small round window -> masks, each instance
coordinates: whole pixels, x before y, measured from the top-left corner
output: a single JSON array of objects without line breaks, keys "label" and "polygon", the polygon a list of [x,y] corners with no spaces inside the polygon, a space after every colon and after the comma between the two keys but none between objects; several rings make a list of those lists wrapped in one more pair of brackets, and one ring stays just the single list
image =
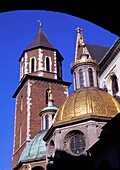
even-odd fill
[{"label": "small round window", "polygon": [[76,155],[79,155],[84,151],[85,147],[85,138],[84,134],[80,133],[76,133],[78,134],[74,134],[70,139],[69,142],[69,146],[72,153]]}]

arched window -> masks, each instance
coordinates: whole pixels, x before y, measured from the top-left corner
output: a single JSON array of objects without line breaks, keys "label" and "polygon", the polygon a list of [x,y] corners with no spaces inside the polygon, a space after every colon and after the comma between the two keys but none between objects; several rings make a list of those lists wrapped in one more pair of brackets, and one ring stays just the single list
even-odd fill
[{"label": "arched window", "polygon": [[59,60],[58,62],[58,67],[57,67],[59,79],[60,78],[62,77],[61,70],[61,64]]},{"label": "arched window", "polygon": [[107,159],[102,159],[99,164],[97,168],[100,169],[111,169],[112,167],[110,163]]},{"label": "arched window", "polygon": [[21,63],[21,77],[25,76],[24,75],[25,69],[25,64],[23,60]]},{"label": "arched window", "polygon": [[90,86],[94,86],[93,73],[92,68],[89,68],[88,71],[89,80],[89,84]]},{"label": "arched window", "polygon": [[112,91],[113,95],[117,95],[115,94],[119,91],[117,79],[116,75],[112,75],[111,77],[112,81]]},{"label": "arched window", "polygon": [[77,89],[77,82],[76,77],[76,73],[74,73],[74,79],[75,89]]},{"label": "arched window", "polygon": [[20,109],[22,112],[23,108],[23,94],[21,97],[20,105]]},{"label": "arched window", "polygon": [[46,59],[46,71],[50,71],[50,61],[48,57]]},{"label": "arched window", "polygon": [[35,59],[33,57],[31,60],[31,72],[34,72],[35,70]]},{"label": "arched window", "polygon": [[47,114],[45,117],[45,124],[47,130],[49,127],[49,116]]},{"label": "arched window", "polygon": [[54,118],[55,114],[52,114],[52,121]]},{"label": "arched window", "polygon": [[80,69],[79,72],[80,84],[80,88],[84,87],[84,80],[83,69]]},{"label": "arched window", "polygon": [[22,142],[22,131],[23,133],[22,128],[22,123],[20,123],[20,131],[19,142],[19,146],[21,146]]}]

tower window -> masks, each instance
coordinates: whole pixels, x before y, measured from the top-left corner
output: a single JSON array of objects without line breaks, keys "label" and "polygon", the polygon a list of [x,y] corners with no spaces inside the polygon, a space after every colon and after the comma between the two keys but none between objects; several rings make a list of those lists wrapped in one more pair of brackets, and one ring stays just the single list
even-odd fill
[{"label": "tower window", "polygon": [[19,146],[21,146],[22,142],[22,122],[20,125],[20,131],[19,142]]},{"label": "tower window", "polygon": [[58,63],[58,76],[61,78],[62,77],[61,72],[61,64],[59,60]]},{"label": "tower window", "polygon": [[115,94],[119,91],[117,79],[116,75],[112,75],[111,77],[112,81],[112,91],[113,95],[117,95]]},{"label": "tower window", "polygon": [[50,71],[50,61],[48,57],[46,59],[46,71]]},{"label": "tower window", "polygon": [[94,86],[93,73],[92,68],[89,68],[88,70],[89,80],[89,84],[90,86]]},{"label": "tower window", "polygon": [[24,75],[24,70],[25,72],[24,68],[25,70],[25,64],[23,60],[21,63],[21,77],[25,76]]},{"label": "tower window", "polygon": [[47,114],[45,117],[45,121],[46,129],[50,128],[49,127],[49,116]]},{"label": "tower window", "polygon": [[80,84],[81,89],[83,86],[84,88],[84,80],[83,69],[80,69],[79,72]]},{"label": "tower window", "polygon": [[55,115],[56,114],[52,114],[52,121],[53,119]]},{"label": "tower window", "polygon": [[77,83],[76,78],[76,74],[74,72],[74,79],[75,89],[77,89]]},{"label": "tower window", "polygon": [[35,70],[35,59],[33,57],[31,60],[31,72],[34,72]]},{"label": "tower window", "polygon": [[23,109],[23,96],[21,96],[20,106],[21,112]]}]

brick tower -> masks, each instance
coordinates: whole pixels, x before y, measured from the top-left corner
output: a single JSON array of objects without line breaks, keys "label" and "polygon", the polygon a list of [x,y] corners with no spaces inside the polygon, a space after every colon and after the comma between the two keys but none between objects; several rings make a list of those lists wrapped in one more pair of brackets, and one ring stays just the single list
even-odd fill
[{"label": "brick tower", "polygon": [[23,52],[19,59],[20,65],[20,78],[19,85],[12,97],[16,99],[15,110],[14,135],[14,142],[12,162],[12,168],[15,168],[18,162],[20,156],[23,150],[27,144],[41,129],[41,122],[39,114],[42,109],[47,106],[48,100],[48,91],[50,87],[51,89],[54,100],[54,104],[59,108],[65,100],[68,95],[68,87],[72,84],[62,80],[62,64],[63,58],[57,49],[53,47],[53,46],[48,39],[45,34],[42,28],[42,26],[40,23],[40,28],[33,41]]}]

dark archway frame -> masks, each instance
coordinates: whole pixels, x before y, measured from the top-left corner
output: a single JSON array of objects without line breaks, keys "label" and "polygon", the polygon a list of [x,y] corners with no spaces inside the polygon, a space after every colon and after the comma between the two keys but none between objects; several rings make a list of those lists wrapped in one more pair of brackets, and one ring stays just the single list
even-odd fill
[{"label": "dark archway frame", "polygon": [[30,1],[26,0],[24,1],[22,0],[1,0],[0,3],[0,12],[5,12],[19,10],[44,10],[48,11],[59,12],[67,14],[81,18],[93,23],[114,34],[118,36],[119,38],[120,34],[120,30],[119,15],[119,5],[116,3],[112,1],[109,1],[109,3],[107,3],[99,1],[94,1],[76,0],[72,1],[74,0],[69,1],[65,0],[28,0]]}]

